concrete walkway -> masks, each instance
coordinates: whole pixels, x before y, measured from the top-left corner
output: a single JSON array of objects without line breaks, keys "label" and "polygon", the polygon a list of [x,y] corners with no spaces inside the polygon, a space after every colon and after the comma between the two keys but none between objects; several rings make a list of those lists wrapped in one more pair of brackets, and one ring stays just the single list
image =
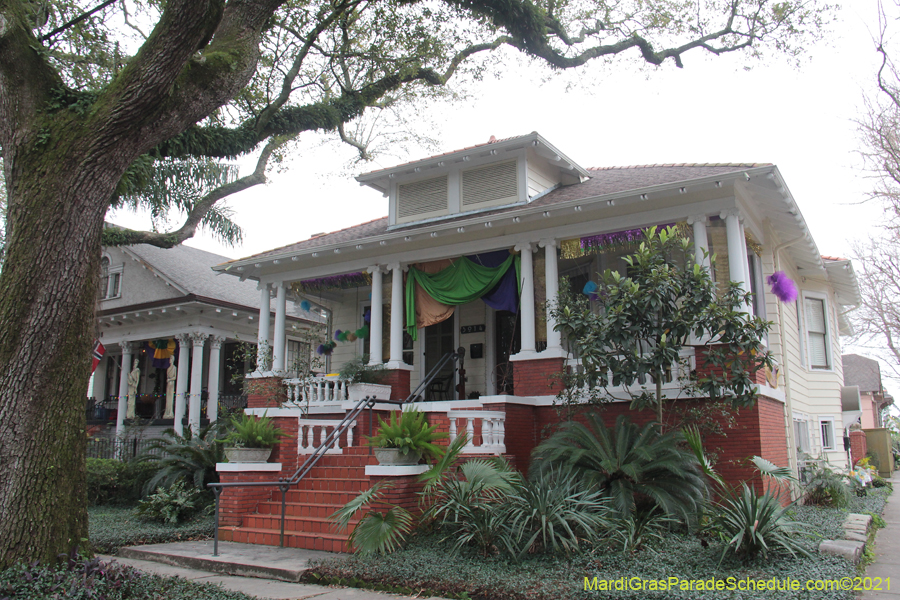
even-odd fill
[{"label": "concrete walkway", "polygon": [[[877,532],[875,540],[875,561],[866,568],[866,577],[882,577],[882,591],[865,591],[859,596],[863,600],[900,600],[900,471],[894,473],[892,480],[895,491],[888,500],[882,516],[886,523],[886,527]],[[890,590],[885,589],[887,585],[886,578],[890,578]]]},{"label": "concrete walkway", "polygon": [[[298,583],[311,559],[340,556],[330,553],[307,550],[225,542],[219,542],[219,557],[212,557],[212,542],[180,542],[123,548],[118,556],[100,556],[104,559],[132,566],[142,571],[167,576],[176,576],[202,583],[217,584],[228,590],[241,592],[262,599],[291,600],[413,600],[413,597],[352,588],[340,588]],[[443,600],[418,596],[414,600]]]}]

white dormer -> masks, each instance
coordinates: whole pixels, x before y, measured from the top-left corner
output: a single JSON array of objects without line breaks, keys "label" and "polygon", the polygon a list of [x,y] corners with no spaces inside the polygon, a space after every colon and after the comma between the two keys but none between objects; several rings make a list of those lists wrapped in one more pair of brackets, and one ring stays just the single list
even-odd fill
[{"label": "white dormer", "polygon": [[535,133],[499,141],[492,138],[488,143],[410,163],[361,175],[356,178],[362,184],[378,190],[389,197],[389,225],[393,227],[426,221],[445,219],[495,208],[527,203],[557,187],[579,183],[588,177],[588,173]]}]

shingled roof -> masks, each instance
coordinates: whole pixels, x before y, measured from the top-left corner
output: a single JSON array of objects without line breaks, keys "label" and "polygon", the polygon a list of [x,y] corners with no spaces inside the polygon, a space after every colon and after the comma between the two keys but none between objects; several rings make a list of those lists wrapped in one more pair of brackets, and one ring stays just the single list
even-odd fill
[{"label": "shingled roof", "polygon": [[[659,185],[672,184],[769,165],[770,163],[713,163],[707,164],[665,164],[587,169],[591,178],[582,183],[558,188],[531,202],[479,213],[481,216],[512,213],[526,208],[548,206],[569,201],[584,199],[642,189]],[[309,239],[256,254],[241,260],[270,257],[335,244],[356,242],[387,233],[388,229],[388,216],[336,231],[319,235]],[[409,231],[429,226],[429,224],[413,224],[403,227],[393,227],[392,231],[404,230]],[[448,223],[470,217],[464,214],[457,217],[441,220]]]}]

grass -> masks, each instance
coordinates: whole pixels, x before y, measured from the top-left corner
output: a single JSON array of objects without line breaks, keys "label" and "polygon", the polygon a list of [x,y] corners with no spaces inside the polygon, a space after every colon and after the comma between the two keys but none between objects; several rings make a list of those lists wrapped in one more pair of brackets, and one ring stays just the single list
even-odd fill
[{"label": "grass", "polygon": [[211,539],[214,531],[214,518],[210,516],[202,516],[181,524],[173,525],[141,521],[134,513],[134,507],[114,506],[106,506],[88,507],[89,525],[89,539],[94,552],[104,554],[116,554],[120,548],[125,546],[195,540]]}]

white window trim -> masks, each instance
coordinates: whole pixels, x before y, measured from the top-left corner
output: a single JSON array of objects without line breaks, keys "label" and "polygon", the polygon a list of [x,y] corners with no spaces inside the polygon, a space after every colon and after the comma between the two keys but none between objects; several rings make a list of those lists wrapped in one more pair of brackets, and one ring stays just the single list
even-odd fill
[{"label": "white window trim", "polygon": [[[800,302],[798,309],[801,313],[798,318],[802,324],[801,355],[803,363],[807,371],[816,372],[833,372],[835,363],[833,352],[832,340],[831,305],[827,294],[815,292],[802,291]],[[819,300],[823,301],[823,312],[825,324],[825,350],[828,363],[828,367],[813,367],[810,363],[808,346],[809,342],[809,333],[806,320],[805,302],[807,298]]]},{"label": "white window trim", "polygon": [[[835,428],[835,417],[828,415],[822,415],[818,417],[818,429],[822,451],[833,451],[837,449],[836,444],[837,444]],[[831,438],[832,446],[826,446],[826,441],[822,433],[822,425],[825,423],[830,423]]]},{"label": "white window trim", "polygon": [[[106,272],[101,274],[101,278],[107,278],[107,288],[100,300],[102,301],[122,298],[123,278],[124,264],[119,264],[119,265],[107,267]],[[113,280],[113,275],[119,275],[117,295],[109,295]],[[108,254],[104,254],[102,258],[109,260],[110,264],[112,263],[111,258]]]}]

